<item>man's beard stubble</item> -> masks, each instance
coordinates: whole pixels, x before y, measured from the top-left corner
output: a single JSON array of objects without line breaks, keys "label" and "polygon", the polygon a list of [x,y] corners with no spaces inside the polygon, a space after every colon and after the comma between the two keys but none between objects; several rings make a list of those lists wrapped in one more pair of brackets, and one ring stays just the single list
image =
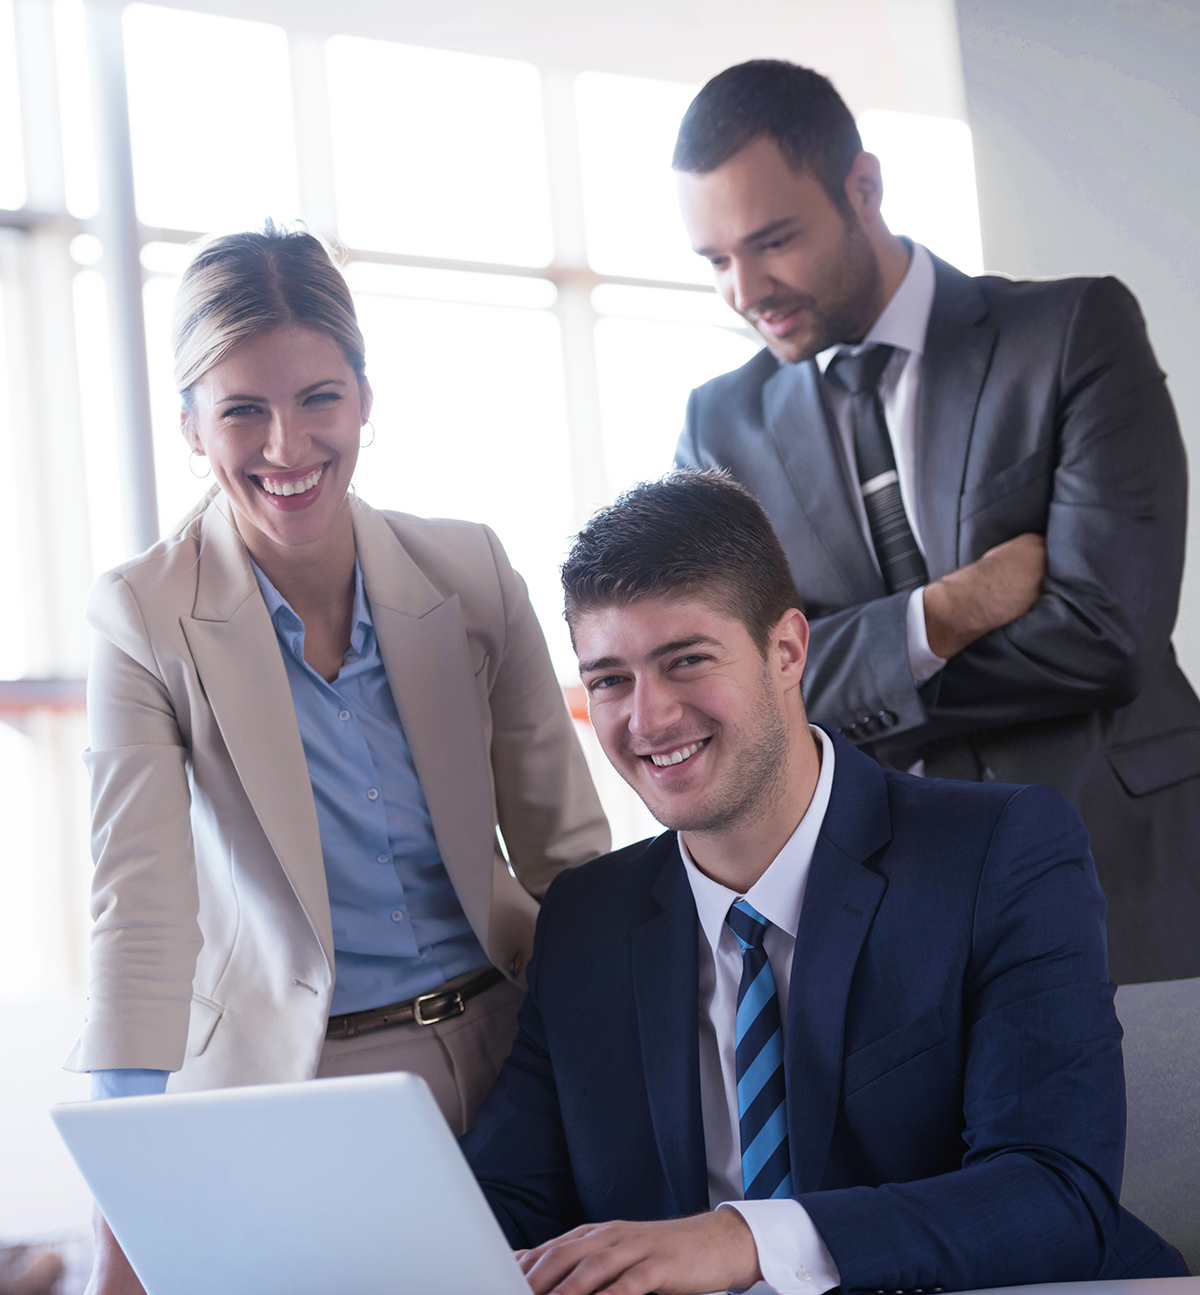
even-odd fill
[{"label": "man's beard stubble", "polygon": [[647,803],[647,808],[669,830],[703,833],[723,831],[735,826],[747,827],[763,818],[776,806],[786,793],[789,763],[788,733],[783,713],[764,666],[757,702],[746,731],[722,729],[722,738],[733,738],[727,758],[731,764],[731,774],[709,802],[695,807],[690,816],[660,816],[656,807]]},{"label": "man's beard stubble", "polygon": [[812,312],[812,337],[800,355],[781,359],[791,363],[800,363],[835,345],[861,340],[877,316],[880,305],[882,275],[876,254],[857,220],[844,222],[844,234],[837,252],[822,265],[820,280],[814,293],[774,298],[762,303],[757,309],[764,313],[790,308],[802,308]]}]

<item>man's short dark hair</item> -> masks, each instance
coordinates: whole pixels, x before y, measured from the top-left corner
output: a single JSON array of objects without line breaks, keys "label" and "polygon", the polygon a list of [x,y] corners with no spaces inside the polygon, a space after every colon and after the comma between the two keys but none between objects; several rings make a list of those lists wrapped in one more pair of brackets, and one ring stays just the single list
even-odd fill
[{"label": "man's short dark hair", "polygon": [[744,625],[761,653],[766,653],[772,631],[789,608],[803,608],[782,549],[761,504],[726,472],[678,470],[657,481],[636,485],[594,516],[576,538],[561,570],[567,620],[573,631],[578,615],[601,607],[626,605],[650,597],[702,597]]},{"label": "man's short dark hair", "polygon": [[730,67],[707,82],[691,103],[681,123],[672,163],[675,170],[704,174],[717,169],[758,136],[773,138],[791,167],[798,172],[808,170],[818,179],[838,209],[844,212],[848,206],[844,185],[854,159],[863,147],[853,116],[831,82],[819,73],[782,60],[759,59]]}]

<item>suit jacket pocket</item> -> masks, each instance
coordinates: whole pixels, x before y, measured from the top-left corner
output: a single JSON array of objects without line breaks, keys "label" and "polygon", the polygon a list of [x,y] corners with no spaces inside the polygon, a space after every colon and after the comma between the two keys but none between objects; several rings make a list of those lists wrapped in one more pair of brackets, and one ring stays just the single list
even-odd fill
[{"label": "suit jacket pocket", "polygon": [[1107,757],[1117,776],[1131,796],[1143,796],[1200,774],[1200,729],[1180,729],[1151,738],[1124,744],[1106,751]]},{"label": "suit jacket pocket", "polygon": [[981,510],[1015,493],[1035,481],[1045,481],[1045,496],[1049,497],[1053,464],[1052,447],[1045,446],[1013,464],[991,475],[979,484],[964,492],[960,502],[959,521],[964,522]]},{"label": "suit jacket pocket", "polygon": [[941,1008],[934,1007],[908,1023],[850,1054],[844,1060],[843,1095],[848,1096],[909,1061],[946,1041],[947,1036]]},{"label": "suit jacket pocket", "polygon": [[190,1057],[201,1055],[207,1047],[224,1010],[220,1004],[197,993],[192,999],[185,1056]]}]

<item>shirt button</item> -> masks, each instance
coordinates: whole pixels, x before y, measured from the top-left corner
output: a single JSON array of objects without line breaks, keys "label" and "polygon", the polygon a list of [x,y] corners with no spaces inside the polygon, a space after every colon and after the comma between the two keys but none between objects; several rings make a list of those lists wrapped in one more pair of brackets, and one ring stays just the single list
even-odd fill
[{"label": "shirt button", "polygon": [[398,923],[404,920],[405,915],[402,909],[392,910],[391,916],[391,920]]},{"label": "shirt button", "polygon": [[372,801],[377,800],[379,793],[377,789],[372,787],[367,790],[367,798]]},{"label": "shirt button", "polygon": [[339,711],[338,716],[339,720],[344,721],[348,721],[350,717],[350,712],[344,708],[343,710]]},{"label": "shirt button", "polygon": [[796,1276],[799,1281],[804,1282],[811,1282],[813,1279],[813,1275],[809,1270],[802,1268],[797,1271]]},{"label": "shirt button", "polygon": [[377,862],[384,864],[390,862],[390,856],[384,852],[377,855]]}]

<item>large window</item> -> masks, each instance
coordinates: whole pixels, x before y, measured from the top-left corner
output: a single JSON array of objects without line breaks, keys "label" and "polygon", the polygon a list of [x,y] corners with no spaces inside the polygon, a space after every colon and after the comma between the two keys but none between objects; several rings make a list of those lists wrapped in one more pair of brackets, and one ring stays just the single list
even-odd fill
[{"label": "large window", "polygon": [[[573,531],[621,489],[668,469],[690,389],[748,360],[760,344],[712,292],[706,265],[690,251],[676,212],[668,156],[694,86],[488,57],[335,33],[319,36],[253,20],[268,9],[246,0],[238,20],[154,5],[51,0],[0,0],[0,462],[0,892],[0,1024],[21,1065],[0,1064],[0,1143],[9,1153],[0,1182],[0,1239],[86,1232],[88,1199],[43,1113],[48,1100],[81,1096],[80,1083],[57,1070],[80,1021],[89,873],[83,689],[88,647],[83,611],[89,581],[170,530],[209,484],[189,472],[168,341],[174,283],[197,236],[296,219],[340,246],[367,342],[375,440],[362,453],[355,489],[378,507],[469,518],[492,525],[527,581],[564,686],[577,678],[561,615],[556,571]],[[863,114],[863,137],[884,160],[888,220],[969,271],[980,269],[969,134],[960,122],[881,112]],[[579,725],[619,845],[656,827]]]}]

